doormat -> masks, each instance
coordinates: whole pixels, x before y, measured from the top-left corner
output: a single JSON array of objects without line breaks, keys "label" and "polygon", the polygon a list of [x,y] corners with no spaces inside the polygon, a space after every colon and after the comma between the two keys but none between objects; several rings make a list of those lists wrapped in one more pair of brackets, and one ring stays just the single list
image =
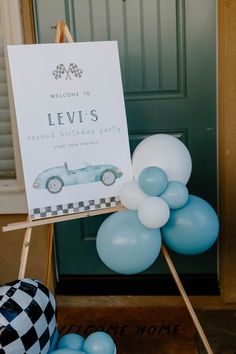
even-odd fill
[{"label": "doormat", "polygon": [[91,333],[97,331],[105,331],[111,335],[117,347],[117,354],[173,354],[177,353],[186,354],[197,354],[196,331],[191,318],[186,308],[167,307],[153,308],[129,308],[131,307],[100,308],[58,307],[57,311],[60,336],[69,333],[78,333],[86,338]]}]

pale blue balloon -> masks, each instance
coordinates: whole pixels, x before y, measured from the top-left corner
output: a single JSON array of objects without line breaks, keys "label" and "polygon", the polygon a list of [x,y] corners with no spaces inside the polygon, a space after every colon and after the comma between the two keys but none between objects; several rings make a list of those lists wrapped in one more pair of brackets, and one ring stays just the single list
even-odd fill
[{"label": "pale blue balloon", "polygon": [[116,351],[116,347],[114,342],[111,336],[105,332],[98,331],[89,335],[86,339],[84,343],[83,350],[88,354],[114,354]]},{"label": "pale blue balloon", "polygon": [[76,333],[69,333],[62,336],[59,341],[57,347],[59,349],[65,348],[75,350],[81,350],[83,347],[84,342],[84,338],[80,335]]},{"label": "pale blue balloon", "polygon": [[169,206],[170,209],[176,209],[180,208],[186,204],[187,203],[189,194],[186,185],[178,181],[170,181],[166,189],[163,194],[159,196],[166,201]]},{"label": "pale blue balloon", "polygon": [[144,169],[143,169],[139,176],[138,180],[140,188],[147,194],[151,196],[158,196],[162,193],[164,192],[167,187],[168,183],[168,179],[166,173],[160,168],[155,166],[151,166]]},{"label": "pale blue balloon", "polygon": [[147,269],[155,261],[159,254],[161,246],[161,236],[160,229],[151,229],[146,227],[139,221],[137,212],[135,211],[128,210],[118,212],[111,215],[103,222],[98,231],[96,243],[98,254],[107,267],[116,272],[123,274],[133,274],[141,272]]},{"label": "pale blue balloon", "polygon": [[207,250],[214,244],[217,239],[219,230],[219,222],[217,214],[210,204],[201,198],[196,196],[190,195],[187,204],[181,208],[171,211],[169,220],[165,226],[161,230],[163,241],[170,249],[181,254],[188,255],[194,255],[205,252]]},{"label": "pale blue balloon", "polygon": [[57,345],[59,337],[59,333],[57,328],[56,328],[53,334],[51,339],[51,343],[48,354],[54,351],[57,347]]}]

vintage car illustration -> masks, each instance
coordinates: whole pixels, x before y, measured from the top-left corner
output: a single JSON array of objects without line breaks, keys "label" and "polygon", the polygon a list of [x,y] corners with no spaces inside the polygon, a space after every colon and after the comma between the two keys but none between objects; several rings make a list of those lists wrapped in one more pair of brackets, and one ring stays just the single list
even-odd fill
[{"label": "vintage car illustration", "polygon": [[100,181],[106,186],[110,186],[114,184],[117,178],[120,178],[123,174],[121,170],[117,167],[109,164],[95,165],[86,164],[86,167],[81,168],[74,170],[69,170],[66,161],[63,166],[59,166],[47,169],[38,175],[33,184],[33,188],[38,189],[47,189],[51,193],[55,194],[60,192],[64,186],[91,183]]}]

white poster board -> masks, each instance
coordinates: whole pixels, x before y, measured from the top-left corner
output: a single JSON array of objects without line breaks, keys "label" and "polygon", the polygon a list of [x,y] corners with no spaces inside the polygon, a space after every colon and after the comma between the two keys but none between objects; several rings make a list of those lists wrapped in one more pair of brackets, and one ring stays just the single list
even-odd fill
[{"label": "white poster board", "polygon": [[117,206],[120,202],[119,194],[123,184],[132,179],[132,173],[126,117],[119,61],[117,42],[113,41],[101,42],[49,44],[8,46],[8,52],[20,143],[29,213],[30,219],[36,219]]}]

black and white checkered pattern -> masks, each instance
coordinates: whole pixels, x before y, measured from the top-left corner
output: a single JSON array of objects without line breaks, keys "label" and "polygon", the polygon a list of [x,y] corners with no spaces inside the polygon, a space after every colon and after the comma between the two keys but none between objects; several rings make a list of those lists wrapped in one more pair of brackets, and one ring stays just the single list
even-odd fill
[{"label": "black and white checkered pattern", "polygon": [[72,63],[69,66],[68,71],[66,68],[64,65],[65,64],[58,64],[56,68],[52,73],[55,79],[61,79],[65,72],[67,74],[66,77],[66,79],[71,79],[70,75],[68,74],[72,73],[75,77],[80,78],[82,75],[82,69],[78,68],[78,66],[76,64]]},{"label": "black and white checkered pattern", "polygon": [[120,199],[117,195],[112,197],[104,198],[94,200],[74,202],[72,203],[58,205],[32,209],[30,211],[30,219],[37,219],[65,215],[75,213],[95,210],[113,207],[117,206],[121,204]]},{"label": "black and white checkered pattern", "polygon": [[64,64],[59,64],[58,66],[57,64],[56,71],[55,69],[52,73],[55,79],[60,79],[66,71]]},{"label": "black and white checkered pattern", "polygon": [[56,328],[56,306],[54,297],[51,293],[41,282],[30,279],[23,279],[8,284],[0,288],[0,354],[44,354],[48,353],[50,346],[50,340]]},{"label": "black and white checkered pattern", "polygon": [[78,66],[76,64],[72,63],[69,65],[69,70],[73,75],[74,73],[74,76],[79,78],[81,77],[83,72],[82,69],[78,68]]}]

